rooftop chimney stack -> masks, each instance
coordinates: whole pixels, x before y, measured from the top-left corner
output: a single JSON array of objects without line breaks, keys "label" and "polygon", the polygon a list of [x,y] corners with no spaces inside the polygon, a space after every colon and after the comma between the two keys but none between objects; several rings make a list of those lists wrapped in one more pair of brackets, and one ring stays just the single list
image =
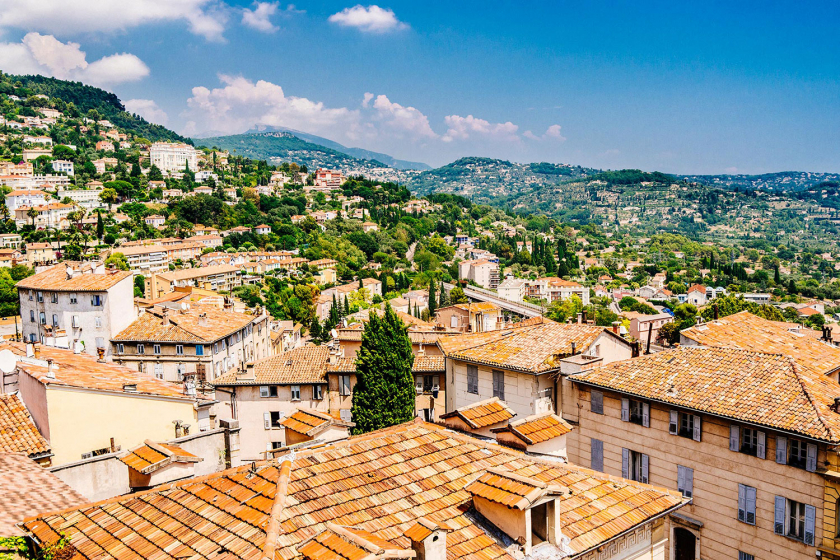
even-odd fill
[{"label": "rooftop chimney stack", "polygon": [[583,320],[583,315],[582,313],[578,313],[577,316],[577,322],[578,324],[582,324]]},{"label": "rooftop chimney stack", "polygon": [[618,321],[613,321],[612,324],[612,332],[616,334],[620,334],[620,322]]},{"label": "rooftop chimney stack", "polygon": [[50,379],[55,379],[55,373],[54,364],[52,359],[47,359],[48,368],[47,371],[47,377]]},{"label": "rooftop chimney stack", "polygon": [[200,313],[198,317],[198,325],[201,327],[207,327],[208,322],[206,313]]},{"label": "rooftop chimney stack", "polygon": [[26,357],[30,358],[34,357],[34,343],[27,343],[26,346]]},{"label": "rooftop chimney stack", "polygon": [[405,534],[411,539],[411,547],[415,551],[417,560],[446,560],[447,556],[447,533],[453,529],[442,523],[437,523],[425,518],[420,518],[412,527],[407,530]]},{"label": "rooftop chimney stack", "polygon": [[33,343],[33,350],[34,356],[32,356],[36,359],[40,359],[40,343]]},{"label": "rooftop chimney stack", "polygon": [[170,326],[169,309],[166,307],[164,307],[162,311],[162,322],[163,326]]}]

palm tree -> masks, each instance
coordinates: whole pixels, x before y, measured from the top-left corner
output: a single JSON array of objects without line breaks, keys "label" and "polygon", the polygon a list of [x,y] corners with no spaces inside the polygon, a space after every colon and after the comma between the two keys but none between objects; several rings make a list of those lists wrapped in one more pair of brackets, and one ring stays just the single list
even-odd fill
[{"label": "palm tree", "polygon": [[34,207],[30,207],[27,211],[27,215],[32,221],[32,225],[34,230],[35,224],[35,219],[38,217],[39,213]]}]

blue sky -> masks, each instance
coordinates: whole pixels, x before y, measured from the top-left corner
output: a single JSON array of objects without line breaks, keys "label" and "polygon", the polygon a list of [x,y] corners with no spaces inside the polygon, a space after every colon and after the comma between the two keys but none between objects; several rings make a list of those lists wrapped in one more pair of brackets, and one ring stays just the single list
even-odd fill
[{"label": "blue sky", "polygon": [[117,93],[132,110],[185,134],[239,133],[255,125],[287,126],[398,157],[438,165],[472,154],[522,161],[554,161],[606,168],[635,168],[683,173],[765,172],[791,170],[840,172],[840,53],[835,32],[840,24],[840,4],[833,2],[788,3],[560,2],[397,2],[355,5],[351,2],[286,3],[203,0],[0,0],[0,69],[11,72],[35,72],[94,83]]}]

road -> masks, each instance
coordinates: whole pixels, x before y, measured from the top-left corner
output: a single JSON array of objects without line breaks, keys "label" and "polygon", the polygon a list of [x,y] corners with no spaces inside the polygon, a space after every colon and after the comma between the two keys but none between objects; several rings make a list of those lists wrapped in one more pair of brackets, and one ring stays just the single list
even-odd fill
[{"label": "road", "polygon": [[[530,318],[542,315],[542,308],[536,305],[524,302],[516,302],[502,298],[494,292],[472,286],[468,286],[463,288],[465,295],[472,300],[483,301],[489,302],[499,306],[503,309],[525,317]],[[451,291],[455,286],[444,282],[444,286],[447,291]]]}]

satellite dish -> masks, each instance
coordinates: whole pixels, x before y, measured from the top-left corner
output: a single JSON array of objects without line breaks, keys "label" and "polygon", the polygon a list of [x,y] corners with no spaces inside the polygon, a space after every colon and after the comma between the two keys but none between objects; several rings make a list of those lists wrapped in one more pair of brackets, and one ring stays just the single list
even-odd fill
[{"label": "satellite dish", "polygon": [[12,351],[5,349],[0,352],[0,370],[4,373],[10,373],[14,370],[16,365],[17,359],[16,355]]},{"label": "satellite dish", "polygon": [[331,329],[330,334],[332,338],[337,338],[337,334],[338,334],[336,330],[335,329]]},{"label": "satellite dish", "polygon": [[182,311],[186,311],[188,308],[188,306],[186,302],[182,302],[180,305]]}]

